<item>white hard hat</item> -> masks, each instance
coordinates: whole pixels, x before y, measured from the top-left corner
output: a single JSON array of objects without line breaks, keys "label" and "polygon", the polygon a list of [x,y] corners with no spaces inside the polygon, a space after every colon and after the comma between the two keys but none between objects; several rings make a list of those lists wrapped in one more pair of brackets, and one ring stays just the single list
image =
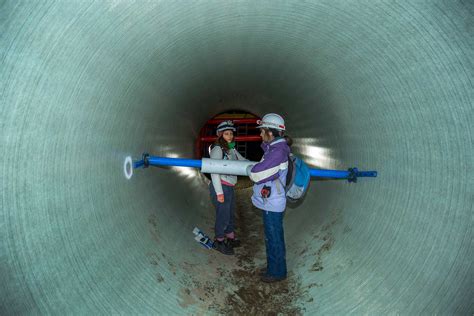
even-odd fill
[{"label": "white hard hat", "polygon": [[280,115],[273,113],[269,113],[264,116],[261,120],[257,120],[258,128],[269,128],[278,130],[283,131],[285,131],[285,124],[284,120]]},{"label": "white hard hat", "polygon": [[220,123],[217,127],[216,133],[219,134],[219,132],[224,132],[222,131],[229,130],[236,131],[236,130],[232,121],[228,120],[229,121],[224,121]]}]

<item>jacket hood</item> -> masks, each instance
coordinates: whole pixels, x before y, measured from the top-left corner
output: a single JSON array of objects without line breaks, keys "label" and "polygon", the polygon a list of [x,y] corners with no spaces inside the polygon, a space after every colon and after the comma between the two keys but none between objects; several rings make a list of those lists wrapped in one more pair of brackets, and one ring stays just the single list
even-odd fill
[{"label": "jacket hood", "polygon": [[262,145],[261,146],[264,151],[267,151],[269,149],[276,149],[281,150],[287,153],[287,155],[289,155],[291,151],[290,148],[287,143],[285,138],[280,137],[275,139],[270,143],[262,143]]}]

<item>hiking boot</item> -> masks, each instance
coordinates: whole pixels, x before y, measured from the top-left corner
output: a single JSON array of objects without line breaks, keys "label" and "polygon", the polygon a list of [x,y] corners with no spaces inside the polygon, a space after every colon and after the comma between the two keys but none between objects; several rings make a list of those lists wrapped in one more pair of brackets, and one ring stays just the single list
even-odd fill
[{"label": "hiking boot", "polygon": [[266,275],[261,276],[260,280],[263,282],[268,283],[272,283],[281,281],[286,279],[286,276],[281,277],[277,277],[271,276],[264,274]]},{"label": "hiking boot", "polygon": [[233,249],[229,244],[224,241],[221,241],[215,240],[213,244],[213,248],[218,251],[226,255],[232,255],[234,254],[234,250]]},{"label": "hiking boot", "polygon": [[241,246],[241,242],[240,239],[236,238],[230,239],[232,238],[227,238],[227,241],[229,245],[233,248],[236,248]]}]

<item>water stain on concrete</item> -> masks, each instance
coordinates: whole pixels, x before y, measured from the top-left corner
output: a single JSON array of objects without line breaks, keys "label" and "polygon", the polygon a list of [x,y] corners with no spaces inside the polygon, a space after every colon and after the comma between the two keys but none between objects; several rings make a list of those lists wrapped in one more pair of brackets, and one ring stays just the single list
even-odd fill
[{"label": "water stain on concrete", "polygon": [[157,215],[153,214],[151,214],[148,218],[148,222],[150,225],[149,231],[154,241],[158,243],[160,242],[158,226],[158,219]]},{"label": "water stain on concrete", "polygon": [[153,252],[149,252],[148,254],[147,252],[147,257],[149,261],[149,263],[155,266],[157,266],[158,265],[160,260],[159,255]]},{"label": "water stain on concrete", "polygon": [[[316,272],[324,270],[323,261],[323,256],[331,250],[334,245],[335,241],[333,231],[334,227],[342,222],[342,210],[337,210],[332,213],[330,222],[325,224],[321,227],[320,231],[314,235],[314,240],[318,240],[323,243],[319,247],[319,248],[316,252],[312,254],[315,258],[313,263],[309,270],[311,272]],[[307,247],[304,252],[309,248]]]},{"label": "water stain on concrete", "polygon": [[157,273],[156,278],[157,282],[160,283],[164,282],[165,280],[161,274],[159,273]]}]

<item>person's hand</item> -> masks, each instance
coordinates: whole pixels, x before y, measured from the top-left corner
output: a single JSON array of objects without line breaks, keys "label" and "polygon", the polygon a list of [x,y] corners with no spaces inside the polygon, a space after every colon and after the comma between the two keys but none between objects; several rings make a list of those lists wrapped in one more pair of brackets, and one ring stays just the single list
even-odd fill
[{"label": "person's hand", "polygon": [[217,197],[218,202],[223,203],[224,203],[224,194],[218,194]]},{"label": "person's hand", "polygon": [[249,176],[251,175],[251,170],[254,166],[254,164],[250,165],[248,165],[246,169],[246,173],[248,177]]}]

